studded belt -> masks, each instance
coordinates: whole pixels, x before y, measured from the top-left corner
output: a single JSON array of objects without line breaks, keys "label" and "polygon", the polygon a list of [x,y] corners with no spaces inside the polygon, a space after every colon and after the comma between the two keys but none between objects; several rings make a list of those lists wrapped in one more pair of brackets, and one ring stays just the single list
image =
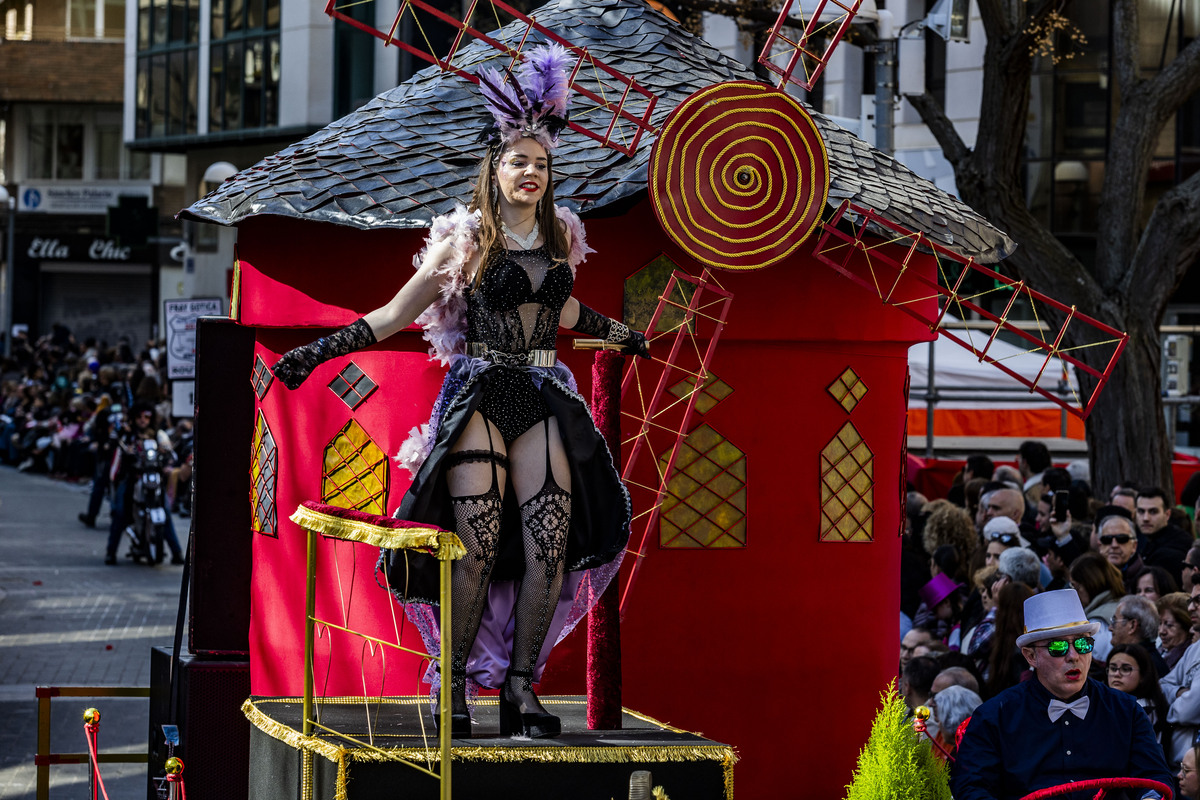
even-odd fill
[{"label": "studded belt", "polygon": [[522,353],[509,353],[492,349],[484,343],[478,342],[467,342],[466,347],[467,355],[489,361],[497,365],[515,367],[531,366],[536,367],[552,367],[556,365],[557,359],[556,351],[551,349],[537,349]]}]

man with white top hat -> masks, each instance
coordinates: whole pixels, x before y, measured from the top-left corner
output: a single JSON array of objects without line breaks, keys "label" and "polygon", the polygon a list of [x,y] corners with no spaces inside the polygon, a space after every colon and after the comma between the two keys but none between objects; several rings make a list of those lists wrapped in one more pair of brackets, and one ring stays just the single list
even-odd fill
[{"label": "man with white top hat", "polygon": [[[1036,790],[1071,782],[1110,777],[1150,778],[1171,786],[1172,779],[1148,717],[1130,694],[1117,691],[1087,677],[1098,623],[1087,621],[1077,593],[1072,588],[1032,595],[1024,604],[1025,632],[1016,641],[1036,677],[1012,687],[977,708],[966,729],[952,773],[951,788],[955,800],[1014,800]],[[1142,797],[1144,790],[1136,790],[1131,796]]]}]

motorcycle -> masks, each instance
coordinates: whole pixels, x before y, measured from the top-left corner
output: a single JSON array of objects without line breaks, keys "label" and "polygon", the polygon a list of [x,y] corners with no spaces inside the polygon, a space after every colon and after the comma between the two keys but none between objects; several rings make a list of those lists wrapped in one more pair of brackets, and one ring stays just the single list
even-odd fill
[{"label": "motorcycle", "polygon": [[167,523],[167,512],[164,505],[165,493],[163,475],[169,456],[153,437],[135,442],[136,450],[131,478],[134,482],[132,492],[131,522],[125,531],[130,540],[130,548],[126,557],[149,564],[160,564],[164,558],[164,539]]}]

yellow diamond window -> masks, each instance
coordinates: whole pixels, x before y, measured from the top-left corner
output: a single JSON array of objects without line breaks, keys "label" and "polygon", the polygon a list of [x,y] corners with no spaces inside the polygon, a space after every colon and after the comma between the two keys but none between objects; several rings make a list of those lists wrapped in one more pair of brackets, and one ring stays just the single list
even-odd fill
[{"label": "yellow diamond window", "polygon": [[848,413],[852,412],[860,400],[864,397],[868,390],[866,385],[851,367],[847,367],[835,381],[826,388],[829,393],[844,409]]}]

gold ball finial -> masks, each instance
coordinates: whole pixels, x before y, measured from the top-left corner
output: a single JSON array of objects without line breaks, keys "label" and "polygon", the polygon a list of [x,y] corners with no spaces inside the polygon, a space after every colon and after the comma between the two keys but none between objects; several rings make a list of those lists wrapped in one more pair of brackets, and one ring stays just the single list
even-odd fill
[{"label": "gold ball finial", "polygon": [[176,775],[182,773],[184,766],[183,762],[178,757],[172,757],[166,760],[164,767],[167,775]]},{"label": "gold ball finial", "polygon": [[921,705],[914,708],[914,716],[923,721],[928,720],[931,715],[931,711],[927,706]]},{"label": "gold ball finial", "polygon": [[83,719],[85,723],[90,725],[99,723],[101,716],[99,710],[93,707],[86,709],[83,715]]}]

